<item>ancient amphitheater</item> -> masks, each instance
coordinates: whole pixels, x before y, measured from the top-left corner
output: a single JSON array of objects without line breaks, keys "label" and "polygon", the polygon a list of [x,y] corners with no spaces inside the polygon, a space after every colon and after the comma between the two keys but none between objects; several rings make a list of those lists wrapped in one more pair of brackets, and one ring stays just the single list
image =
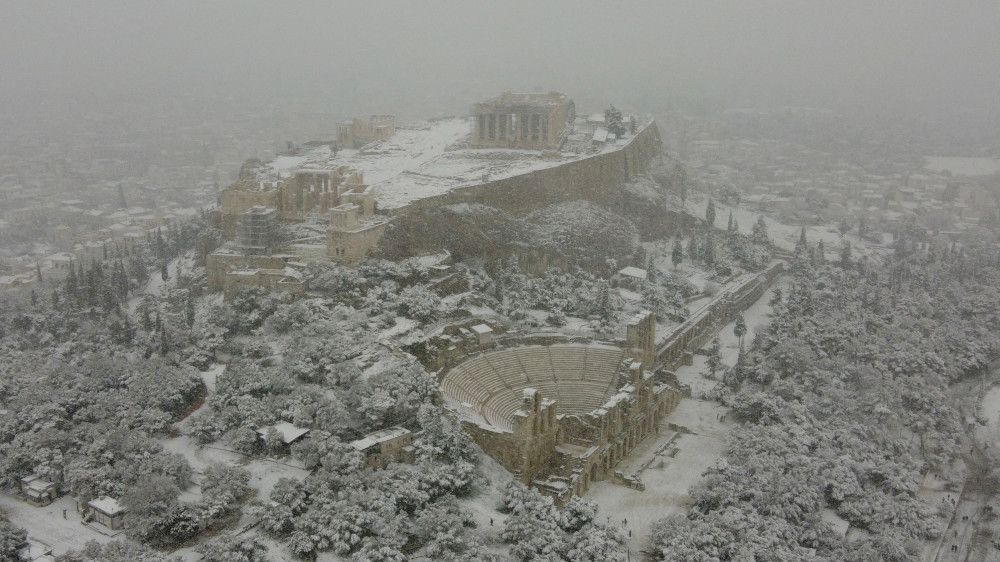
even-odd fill
[{"label": "ancient amphitheater", "polygon": [[464,357],[440,373],[439,383],[448,407],[454,411],[475,441],[523,482],[531,484],[555,498],[560,505],[576,494],[585,494],[593,481],[613,478],[626,485],[642,486],[614,468],[646,435],[657,431],[660,421],[677,405],[683,392],[677,387],[655,379],[652,370],[655,359],[653,315],[645,311],[628,323],[625,342],[606,343],[550,343],[546,345],[525,345],[522,340],[506,347]]},{"label": "ancient amphitheater", "polygon": [[462,417],[505,431],[512,431],[515,414],[522,406],[524,390],[530,388],[538,390],[543,396],[558,401],[560,413],[567,414],[589,413],[600,408],[611,397],[618,393],[618,370],[624,358],[624,350],[618,347],[596,344],[559,344],[550,346],[530,346],[510,348],[475,356],[450,370],[441,381],[441,388],[445,395],[457,402]]}]

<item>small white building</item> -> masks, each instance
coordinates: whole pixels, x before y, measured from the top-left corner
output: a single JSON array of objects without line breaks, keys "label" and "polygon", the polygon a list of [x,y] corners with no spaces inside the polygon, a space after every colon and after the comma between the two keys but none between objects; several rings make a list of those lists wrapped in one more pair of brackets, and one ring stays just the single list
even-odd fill
[{"label": "small white building", "polygon": [[112,530],[116,530],[121,528],[126,510],[121,506],[116,498],[106,497],[101,497],[87,503],[94,520],[94,521]]},{"label": "small white building", "polygon": [[493,330],[487,324],[479,324],[471,327],[471,331],[475,335],[480,346],[488,346],[493,344]]},{"label": "small white building", "polygon": [[613,281],[618,285],[634,290],[641,290],[647,279],[647,270],[629,266],[622,269],[614,276]]},{"label": "small white building", "polygon": [[350,446],[365,456],[365,465],[370,469],[384,468],[391,462],[413,462],[415,458],[415,448],[411,445],[412,439],[412,433],[407,429],[400,427],[392,427],[368,434],[364,438],[351,442]]}]

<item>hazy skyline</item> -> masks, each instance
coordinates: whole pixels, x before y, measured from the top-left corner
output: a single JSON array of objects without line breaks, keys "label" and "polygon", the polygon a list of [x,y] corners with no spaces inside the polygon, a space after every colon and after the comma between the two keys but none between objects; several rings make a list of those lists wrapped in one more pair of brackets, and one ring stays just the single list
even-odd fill
[{"label": "hazy skyline", "polygon": [[852,107],[879,106],[929,112],[960,111],[997,112],[1000,72],[1000,2],[992,0],[862,2],[857,0],[821,3],[783,0],[702,2],[418,2],[145,2],[109,1],[86,2],[0,2],[0,72],[4,97],[178,94],[223,96],[281,105],[298,98],[335,112],[390,112],[429,115],[459,111],[469,102],[505,90],[557,89],[588,104],[631,103],[666,95],[707,96],[735,104],[811,104]]}]

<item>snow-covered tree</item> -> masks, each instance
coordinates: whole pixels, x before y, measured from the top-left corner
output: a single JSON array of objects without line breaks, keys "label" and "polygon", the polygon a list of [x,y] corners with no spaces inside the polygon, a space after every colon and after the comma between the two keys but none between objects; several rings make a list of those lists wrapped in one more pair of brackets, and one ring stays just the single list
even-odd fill
[{"label": "snow-covered tree", "polygon": [[574,533],[578,531],[586,525],[594,522],[598,511],[598,506],[594,503],[577,496],[573,496],[560,513],[560,526],[565,532]]},{"label": "snow-covered tree", "polygon": [[125,492],[120,499],[121,505],[130,513],[125,523],[126,534],[131,538],[152,545],[164,545],[191,538],[197,531],[197,518],[191,509],[178,502],[179,489],[176,484],[166,477],[154,476],[142,480]]},{"label": "snow-covered tree", "polygon": [[590,523],[575,532],[570,538],[566,547],[565,559],[574,562],[624,562],[629,559],[624,537],[620,531],[614,527]]},{"label": "snow-covered tree", "polygon": [[708,370],[709,378],[715,378],[717,372],[721,370],[723,366],[721,355],[721,345],[718,338],[714,338],[712,341],[707,353],[706,366]]},{"label": "snow-covered tree", "polygon": [[516,481],[511,481],[507,486],[503,500],[504,508],[510,513],[501,533],[501,538],[511,546],[510,553],[513,558],[522,562],[538,560],[559,560],[564,549],[564,539],[559,527],[558,514],[550,498],[543,496],[533,488],[528,488]]},{"label": "snow-covered tree", "polygon": [[846,240],[844,240],[841,247],[840,254],[840,266],[845,269],[850,268],[851,264],[851,247],[850,243]]},{"label": "snow-covered tree", "polygon": [[22,560],[21,551],[28,546],[27,537],[27,531],[15,526],[5,517],[0,517],[0,560],[15,562]]},{"label": "snow-covered tree", "polygon": [[81,550],[77,551],[71,550],[58,558],[63,562],[131,562],[139,560],[146,562],[180,562],[181,558],[177,556],[172,556],[152,549],[146,546],[129,541],[121,540],[114,540],[104,544],[92,540],[87,542]]},{"label": "snow-covered tree", "polygon": [[740,349],[744,348],[743,347],[743,338],[747,332],[747,326],[744,317],[742,313],[737,315],[734,326],[734,335],[736,335],[739,340]]},{"label": "snow-covered tree", "polygon": [[626,130],[621,111],[611,105],[610,108],[605,110],[605,125],[609,133],[613,134],[620,138],[625,134]]},{"label": "snow-covered tree", "polygon": [[768,233],[766,222],[763,215],[759,215],[757,220],[754,224],[751,235],[753,243],[761,245],[770,245],[770,239]]}]

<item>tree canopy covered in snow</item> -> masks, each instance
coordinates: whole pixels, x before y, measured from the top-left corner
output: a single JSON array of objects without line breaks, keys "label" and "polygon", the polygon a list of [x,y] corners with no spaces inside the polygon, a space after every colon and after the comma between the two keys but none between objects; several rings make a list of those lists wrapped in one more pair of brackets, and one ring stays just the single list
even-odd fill
[{"label": "tree canopy covered in snow", "polygon": [[[659,521],[650,541],[661,559],[734,560],[757,558],[798,559],[807,548],[816,550],[819,560],[909,560],[907,540],[939,536],[943,522],[935,506],[926,504],[916,493],[923,470],[939,469],[956,457],[962,429],[958,411],[944,391],[949,383],[980,375],[1000,349],[1000,338],[994,328],[1000,320],[1000,257],[992,246],[970,247],[957,253],[927,247],[879,266],[849,262],[843,267],[816,260],[806,243],[795,256],[791,286],[787,296],[774,298],[775,316],[768,330],[759,334],[737,366],[727,372],[715,395],[743,423],[730,433],[728,455],[691,491],[696,506],[687,514]],[[856,528],[866,531],[863,539],[849,544],[833,534],[820,515],[828,507]]]}]

